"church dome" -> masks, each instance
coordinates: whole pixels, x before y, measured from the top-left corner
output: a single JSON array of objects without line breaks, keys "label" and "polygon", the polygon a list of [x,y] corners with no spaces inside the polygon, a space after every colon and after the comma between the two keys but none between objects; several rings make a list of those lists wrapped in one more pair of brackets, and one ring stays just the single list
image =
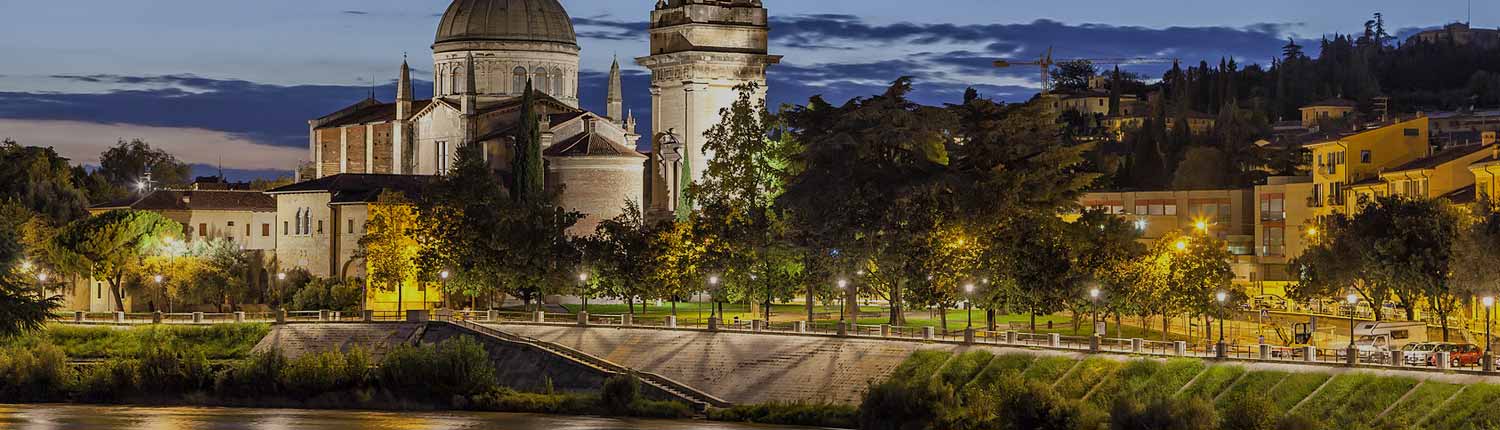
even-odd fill
[{"label": "church dome", "polygon": [[558,0],[454,0],[443,16],[437,32],[435,43],[482,41],[507,41],[552,42],[577,46],[575,31],[570,17]]}]

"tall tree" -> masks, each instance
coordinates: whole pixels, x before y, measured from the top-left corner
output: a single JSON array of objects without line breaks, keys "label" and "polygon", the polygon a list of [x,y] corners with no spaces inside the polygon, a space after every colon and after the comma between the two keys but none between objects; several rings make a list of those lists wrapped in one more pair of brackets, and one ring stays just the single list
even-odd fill
[{"label": "tall tree", "polygon": [[0,215],[4,215],[0,221],[0,339],[30,331],[40,329],[52,312],[61,307],[61,299],[57,297],[41,297],[36,292],[35,283],[28,278],[35,274],[23,273],[20,262],[23,257],[23,245],[16,239],[21,237],[20,224],[14,214],[26,210],[12,203],[0,203]]},{"label": "tall tree", "polygon": [[[140,185],[149,185],[156,188],[185,185],[190,182],[190,166],[177,160],[174,156],[161,149],[153,148],[145,140],[136,139],[128,142],[123,140],[101,154],[99,171],[107,182],[117,187],[133,190],[137,190]],[[152,184],[143,184],[149,171]]]},{"label": "tall tree", "polygon": [[626,202],[625,210],[618,216],[601,222],[593,235],[584,241],[584,263],[594,275],[594,281],[611,296],[626,300],[630,314],[635,314],[634,300],[640,299],[644,302],[651,295],[649,279],[652,273],[655,258],[662,249],[653,246],[653,235],[659,233],[662,224],[652,224],[647,222],[636,202]]},{"label": "tall tree", "polygon": [[534,203],[545,198],[545,173],[541,152],[541,132],[539,124],[540,118],[535,105],[535,95],[529,79],[521,101],[520,123],[514,136],[515,148],[512,168],[513,180],[511,194],[515,201],[520,202]]},{"label": "tall tree", "polygon": [[1053,90],[1058,92],[1081,91],[1088,90],[1091,79],[1098,75],[1098,70],[1089,60],[1077,60],[1059,63],[1051,72]]},{"label": "tall tree", "polygon": [[32,212],[42,215],[51,223],[64,224],[87,215],[86,207],[89,203],[85,193],[77,187],[68,160],[60,156],[51,148],[27,147],[8,139],[0,142],[0,198],[13,199]]},{"label": "tall tree", "polygon": [[75,221],[57,232],[50,242],[45,252],[49,260],[64,272],[82,276],[90,276],[107,282],[118,310],[125,311],[123,287],[126,275],[141,263],[145,257],[159,250],[165,240],[183,231],[183,226],[154,212],[118,210]]},{"label": "tall tree", "polygon": [[1456,245],[1469,220],[1456,208],[1442,200],[1428,199],[1414,199],[1401,196],[1386,196],[1377,198],[1363,209],[1360,216],[1378,217],[1386,222],[1379,235],[1372,237],[1370,263],[1367,270],[1381,271],[1385,276],[1394,281],[1394,292],[1410,308],[1420,301],[1441,320],[1444,341],[1448,340],[1448,318],[1456,309],[1458,301],[1453,280]]},{"label": "tall tree", "polygon": [[[369,215],[366,225],[367,233],[360,238],[357,256],[367,262],[369,282],[378,291],[395,291],[397,295],[397,312],[404,312],[404,293],[408,284],[417,281],[415,276],[421,244],[416,233],[420,230],[421,221],[412,203],[400,192],[387,190],[380,194],[377,201],[369,205]],[[363,310],[372,309],[368,290],[364,295]]]},{"label": "tall tree", "polygon": [[419,277],[428,280],[438,279],[441,271],[450,271],[450,277],[443,283],[449,296],[466,296],[472,299],[493,294],[498,291],[509,246],[502,242],[503,209],[514,204],[500,178],[485,162],[482,146],[470,144],[459,147],[453,169],[446,175],[439,178],[423,196],[423,201],[418,205],[420,216],[424,219],[422,236],[436,245],[423,247],[418,256]]}]

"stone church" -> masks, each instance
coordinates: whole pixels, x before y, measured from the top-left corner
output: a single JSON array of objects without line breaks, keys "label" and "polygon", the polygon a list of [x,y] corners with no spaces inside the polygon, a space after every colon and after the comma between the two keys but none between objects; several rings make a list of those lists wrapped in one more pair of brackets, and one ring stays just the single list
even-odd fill
[{"label": "stone church", "polygon": [[560,205],[587,215],[570,233],[589,235],[600,221],[618,215],[628,200],[636,202],[654,216],[669,216],[680,207],[683,187],[700,176],[709,154],[702,151],[702,133],[719,121],[719,111],[735,100],[734,86],[753,81],[764,89],[766,67],[781,58],[767,55],[767,12],[759,0],[658,0],[651,14],[650,55],[636,61],[653,72],[650,155],[637,151],[641,143],[633,115],[625,109],[618,61],[612,65],[606,94],[607,110],[602,114],[579,109],[580,49],[570,15],[557,0],[454,0],[440,20],[433,46],[433,95],[420,99],[414,93],[409,65],[402,62],[396,101],[388,103],[371,98],[309,122],[310,166],[301,169],[305,180],[341,175],[442,175],[452,167],[459,145],[480,144],[496,174],[508,177],[524,90],[529,80],[536,94],[548,188],[560,192]]}]

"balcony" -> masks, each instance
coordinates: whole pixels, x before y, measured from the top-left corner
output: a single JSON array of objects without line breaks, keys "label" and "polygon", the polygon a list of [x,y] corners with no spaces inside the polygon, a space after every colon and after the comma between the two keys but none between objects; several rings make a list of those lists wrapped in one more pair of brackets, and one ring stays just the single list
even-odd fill
[{"label": "balcony", "polygon": [[1284,221],[1286,218],[1285,212],[1261,212],[1261,221]]},{"label": "balcony", "polygon": [[1307,207],[1314,208],[1323,207],[1323,202],[1320,197],[1315,195],[1315,196],[1308,197],[1306,203]]}]

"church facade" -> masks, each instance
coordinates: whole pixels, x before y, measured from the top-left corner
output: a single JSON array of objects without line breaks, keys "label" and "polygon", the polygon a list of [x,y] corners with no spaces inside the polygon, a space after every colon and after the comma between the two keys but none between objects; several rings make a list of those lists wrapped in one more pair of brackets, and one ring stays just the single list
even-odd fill
[{"label": "church facade", "polygon": [[388,103],[371,98],[309,122],[309,161],[303,180],[342,174],[441,175],[451,170],[459,145],[481,145],[493,170],[508,178],[524,89],[529,81],[537,95],[548,188],[561,194],[559,204],[586,215],[570,234],[590,235],[600,221],[620,214],[628,200],[637,203],[654,216],[669,216],[680,208],[685,186],[700,177],[710,155],[702,150],[702,134],[719,120],[719,111],[734,101],[736,85],[758,83],[764,96],[766,66],[779,62],[780,57],[768,55],[767,12],[759,0],[659,0],[651,13],[650,54],[635,61],[652,71],[652,152],[642,154],[634,116],[625,110],[618,61],[610,70],[605,114],[579,109],[580,50],[571,18],[558,0],[453,0],[439,23],[433,46],[433,95],[420,99],[414,94],[409,64],[401,64],[397,99]]}]

